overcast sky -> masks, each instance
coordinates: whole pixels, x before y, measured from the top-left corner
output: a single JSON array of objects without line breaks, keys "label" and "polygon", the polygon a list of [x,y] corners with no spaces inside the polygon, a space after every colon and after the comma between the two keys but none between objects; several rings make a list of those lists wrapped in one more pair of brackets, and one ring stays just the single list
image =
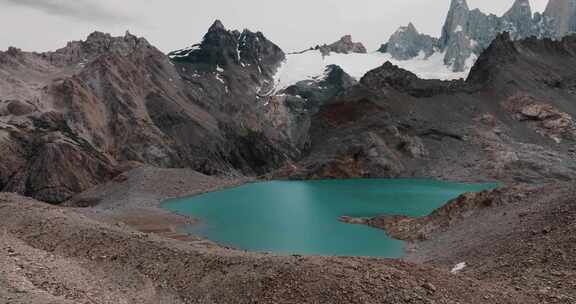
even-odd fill
[{"label": "overcast sky", "polygon": [[[391,34],[399,27],[412,21],[419,31],[438,36],[451,0],[277,0],[43,0],[0,0],[0,51],[12,46],[32,51],[44,51],[57,49],[65,45],[67,41],[84,39],[88,34],[96,30],[122,35],[126,29],[139,36],[143,36],[163,51],[178,49],[199,42],[207,29],[215,19],[221,19],[227,28],[259,30],[286,51],[300,50],[316,44],[335,41],[344,34],[352,34],[354,39],[362,42],[370,49],[375,49],[382,43],[386,42]],[[510,7],[515,0],[467,0],[471,8],[479,8],[483,11],[500,15]],[[534,9],[542,12],[548,0],[531,0]]]}]

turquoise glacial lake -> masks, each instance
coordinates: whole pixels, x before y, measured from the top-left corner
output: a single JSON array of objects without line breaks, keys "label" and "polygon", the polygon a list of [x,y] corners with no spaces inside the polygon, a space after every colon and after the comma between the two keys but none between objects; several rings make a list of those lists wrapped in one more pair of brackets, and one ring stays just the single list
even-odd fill
[{"label": "turquoise glacial lake", "polygon": [[405,243],[388,237],[384,231],[366,226],[348,224],[338,221],[339,216],[372,217],[385,214],[390,215],[424,216],[465,192],[475,192],[495,188],[498,184],[468,184],[419,179],[414,180],[402,179],[398,180],[384,179],[360,179],[356,180],[286,181],[261,182],[192,197],[168,200],[163,204],[163,208],[179,214],[191,216],[200,220],[200,224],[182,227],[186,232],[204,237],[223,245],[250,251],[269,252],[280,254],[292,254],[338,256],[365,256],[395,258],[402,256],[405,248]]}]

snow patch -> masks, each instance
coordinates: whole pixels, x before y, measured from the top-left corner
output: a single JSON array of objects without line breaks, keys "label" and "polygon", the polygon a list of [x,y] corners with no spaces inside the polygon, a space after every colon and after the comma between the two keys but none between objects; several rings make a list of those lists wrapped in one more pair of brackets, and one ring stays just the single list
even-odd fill
[{"label": "snow patch", "polygon": [[460,272],[468,265],[464,262],[460,263],[454,266],[454,267],[451,271],[451,273],[455,274]]},{"label": "snow patch", "polygon": [[201,45],[197,44],[186,48],[176,51],[169,55],[169,56],[171,59],[178,58],[184,58],[194,51],[201,49]]},{"label": "snow patch", "polygon": [[475,48],[479,45],[477,41],[473,39],[470,39],[470,44],[472,48]]},{"label": "snow patch", "polygon": [[226,85],[226,82],[225,81],[220,74],[216,74],[216,79],[223,84]]},{"label": "snow patch", "polygon": [[329,65],[338,65],[348,74],[358,80],[362,77],[369,71],[378,67],[389,61],[393,64],[412,72],[421,78],[426,79],[430,79],[453,80],[467,77],[470,70],[477,59],[476,55],[472,55],[466,62],[466,67],[464,72],[453,72],[450,68],[444,64],[445,53],[437,52],[428,57],[423,51],[415,58],[408,60],[396,60],[390,54],[377,52],[364,54],[353,53],[349,54],[342,54],[332,53],[328,56],[324,56],[318,51],[312,50],[298,54],[289,54],[285,61],[275,74],[274,78],[277,91],[295,84],[300,81],[321,79]]},{"label": "snow patch", "polygon": [[191,51],[199,50],[200,49],[200,45],[198,44],[194,45],[193,45],[189,47],[185,48],[181,50],[180,51],[180,52]]}]

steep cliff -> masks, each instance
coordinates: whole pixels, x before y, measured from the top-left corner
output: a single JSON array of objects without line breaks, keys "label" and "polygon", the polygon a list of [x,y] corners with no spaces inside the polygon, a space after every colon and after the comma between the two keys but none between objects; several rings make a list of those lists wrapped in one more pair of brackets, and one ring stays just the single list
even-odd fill
[{"label": "steep cliff", "polygon": [[189,167],[208,174],[261,174],[281,164],[290,156],[295,157],[298,152],[280,130],[275,129],[265,115],[266,92],[273,86],[273,76],[284,57],[284,53],[260,33],[228,31],[217,21],[210,29],[196,50],[174,52],[171,59],[145,41],[128,33],[122,38],[96,32],[83,41],[72,42],[60,50],[40,54],[11,49],[0,54],[0,136],[0,146],[5,156],[0,161],[0,190],[21,193],[47,201],[57,202],[108,179],[125,169],[141,163],[165,167]]}]

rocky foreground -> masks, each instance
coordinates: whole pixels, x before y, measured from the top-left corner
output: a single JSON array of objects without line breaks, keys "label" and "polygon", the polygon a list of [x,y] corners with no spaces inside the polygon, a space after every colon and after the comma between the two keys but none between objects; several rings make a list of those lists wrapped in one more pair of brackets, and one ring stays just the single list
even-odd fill
[{"label": "rocky foreground", "polygon": [[427,217],[415,218],[383,216],[364,220],[365,224],[384,229],[395,238],[411,241],[415,246],[414,250],[406,256],[405,260],[432,265],[443,268],[453,266],[456,261],[466,265],[460,273],[484,281],[488,281],[512,287],[516,290],[537,297],[541,303],[574,303],[576,299],[576,200],[576,189],[573,183],[534,187],[520,186],[464,195],[437,210]]},{"label": "rocky foreground", "polygon": [[489,280],[481,280],[458,274],[451,274],[448,269],[429,267],[401,261],[360,258],[340,258],[292,256],[284,257],[208,247],[202,244],[167,239],[154,234],[142,233],[120,225],[112,225],[90,219],[71,209],[56,207],[11,194],[1,194],[0,199],[0,210],[3,220],[0,224],[2,242],[0,260],[0,302],[5,303],[320,303],[541,303],[538,297],[510,285],[494,284]]},{"label": "rocky foreground", "polygon": [[[145,40],[129,33],[120,38],[97,32],[53,52],[34,53],[12,48],[0,54],[0,190],[0,199],[0,303],[548,303],[575,303],[574,189],[572,181],[576,176],[576,73],[576,35],[557,40],[529,38],[517,41],[507,33],[499,34],[480,55],[467,80],[450,81],[424,80],[387,62],[356,80],[337,66],[330,66],[323,78],[299,82],[287,88],[276,88],[274,78],[286,54],[260,32],[227,30],[219,20],[211,26],[201,43],[165,55]],[[167,198],[201,193],[260,179],[391,178],[424,177],[462,181],[501,181],[506,188],[462,197],[426,218],[379,217],[361,222],[386,229],[392,236],[410,241],[414,247],[403,261],[361,258],[289,257],[249,253],[221,247],[196,237],[179,235],[174,227],[192,220],[158,211],[159,202]],[[317,47],[324,52],[365,52],[362,46],[346,36],[339,42]]]},{"label": "rocky foreground", "polygon": [[[366,221],[371,225],[384,228],[395,237],[411,241],[414,245],[404,260],[290,256],[250,253],[221,247],[201,239],[176,235],[165,230],[169,225],[180,223],[176,218],[157,218],[165,215],[153,212],[159,201],[149,196],[200,192],[231,185],[230,181],[218,181],[198,173],[149,168],[134,170],[121,179],[94,190],[66,204],[71,205],[100,202],[102,206],[77,208],[54,206],[12,194],[0,194],[0,239],[0,303],[324,303],[574,303],[576,282],[574,229],[576,192],[567,184],[539,187],[518,186],[475,194],[466,194],[425,218],[418,219],[380,217]],[[120,197],[150,198],[138,210],[137,199],[125,206],[110,204]],[[197,186],[180,186],[177,181],[195,181]],[[462,270],[453,270],[459,263]]]}]

